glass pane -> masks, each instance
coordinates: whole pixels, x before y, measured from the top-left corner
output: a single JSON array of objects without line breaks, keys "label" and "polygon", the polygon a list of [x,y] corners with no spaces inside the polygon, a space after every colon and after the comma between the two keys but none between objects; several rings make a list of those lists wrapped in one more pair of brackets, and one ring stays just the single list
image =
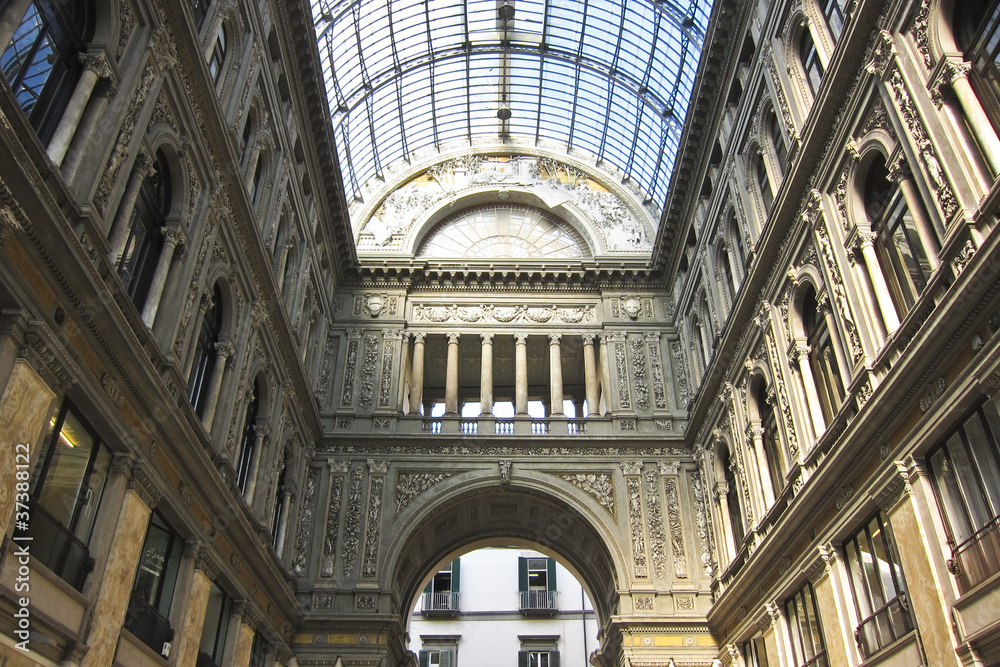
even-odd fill
[{"label": "glass pane", "polygon": [[171,535],[167,530],[156,523],[155,516],[150,524],[143,547],[134,588],[134,593],[152,606],[156,606],[156,602],[161,586],[161,579],[163,578],[171,540]]},{"label": "glass pane", "polygon": [[71,528],[74,514],[77,504],[95,440],[72,412],[68,412],[54,443],[50,463],[44,472],[45,477],[37,496],[38,504],[64,525]]},{"label": "glass pane", "polygon": [[110,470],[112,455],[109,449],[101,444],[94,458],[93,467],[86,482],[77,514],[74,532],[77,537],[86,544],[89,540],[103,492],[106,479]]}]

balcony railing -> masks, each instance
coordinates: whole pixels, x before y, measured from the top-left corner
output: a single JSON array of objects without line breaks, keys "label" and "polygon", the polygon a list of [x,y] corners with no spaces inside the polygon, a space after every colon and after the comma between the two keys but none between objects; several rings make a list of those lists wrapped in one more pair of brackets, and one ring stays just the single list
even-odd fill
[{"label": "balcony railing", "polygon": [[31,551],[33,556],[78,591],[82,591],[87,576],[94,566],[94,560],[90,557],[87,545],[70,532],[65,526],[35,502],[32,507],[30,521],[32,541]]},{"label": "balcony railing", "polygon": [[988,578],[1000,571],[1000,516],[996,516],[965,541],[953,548],[952,557],[949,561],[949,570],[956,576],[960,591],[964,594]]},{"label": "balcony railing", "polygon": [[123,627],[156,652],[163,655],[164,645],[173,640],[174,632],[169,623],[161,614],[133,591]]},{"label": "balcony railing", "polygon": [[438,612],[457,612],[460,608],[460,594],[457,592],[444,592],[440,593],[424,593],[422,603],[422,612],[426,614]]},{"label": "balcony railing", "polygon": [[520,601],[519,607],[521,612],[533,613],[542,612],[555,612],[557,608],[555,599],[556,597],[556,592],[543,590],[530,590],[528,591],[519,591]]},{"label": "balcony railing", "polygon": [[855,632],[855,639],[863,657],[867,659],[912,631],[914,628],[905,594],[901,593],[886,604],[869,617],[861,622]]}]

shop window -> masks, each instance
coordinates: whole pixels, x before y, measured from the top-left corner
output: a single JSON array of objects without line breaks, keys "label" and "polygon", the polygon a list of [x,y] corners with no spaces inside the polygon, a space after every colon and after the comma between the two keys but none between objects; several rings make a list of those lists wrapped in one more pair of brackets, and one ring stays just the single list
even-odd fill
[{"label": "shop window", "polygon": [[863,658],[867,659],[914,630],[899,557],[888,520],[880,511],[874,516],[852,537],[843,545],[854,598],[858,614],[861,621],[855,631],[855,638]]},{"label": "shop window", "polygon": [[960,590],[965,593],[1000,571],[1000,445],[1000,418],[994,405],[990,403],[978,408],[938,446],[928,456],[927,461],[939,506],[944,517],[952,552],[950,568],[957,577]]},{"label": "shop window", "polygon": [[258,633],[255,633],[251,647],[249,667],[267,667],[267,656],[269,647],[268,643],[264,637]]},{"label": "shop window", "polygon": [[130,603],[123,627],[156,652],[164,656],[168,656],[174,633],[168,620],[182,552],[183,540],[158,512],[154,512],[151,517],[141,551],[139,564],[132,591]]},{"label": "shop window", "polygon": [[108,447],[98,439],[72,406],[66,403],[52,422],[52,428],[40,454],[29,487],[31,499],[31,555],[76,589],[81,592],[87,575],[94,567],[88,546],[108,475],[112,456]]},{"label": "shop window", "polygon": [[764,641],[763,636],[759,634],[758,635],[746,641],[742,646],[742,651],[744,663],[747,667],[768,667],[769,663]]},{"label": "shop window", "polygon": [[209,597],[205,616],[202,627],[202,633],[200,647],[196,667],[218,667],[222,665],[227,633],[231,612],[232,600],[226,593],[213,583],[209,592]]},{"label": "shop window", "polygon": [[827,667],[828,663],[826,655],[818,610],[812,585],[808,583],[785,603],[785,609],[794,658],[794,664],[800,667]]}]

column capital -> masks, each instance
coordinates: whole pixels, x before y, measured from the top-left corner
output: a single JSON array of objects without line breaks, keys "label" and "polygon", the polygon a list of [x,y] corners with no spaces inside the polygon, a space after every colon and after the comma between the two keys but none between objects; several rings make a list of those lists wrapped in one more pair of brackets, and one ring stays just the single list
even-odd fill
[{"label": "column capital", "polygon": [[269,425],[265,424],[258,424],[253,427],[253,429],[257,438],[263,439],[270,435],[271,430]]},{"label": "column capital", "polygon": [[230,341],[226,340],[216,342],[215,347],[218,356],[222,359],[227,359],[235,354],[236,350]]},{"label": "column capital", "polygon": [[559,345],[561,340],[562,334],[558,333],[548,333],[548,337],[550,345]]},{"label": "column capital", "polygon": [[874,248],[875,241],[877,240],[878,234],[875,232],[870,230],[866,231],[859,230],[857,237],[859,247],[863,250],[868,247]]},{"label": "column capital", "polygon": [[794,344],[793,350],[795,359],[800,363],[804,363],[808,362],[808,358],[813,348],[805,341],[797,340]]},{"label": "column capital", "polygon": [[485,345],[491,345],[495,334],[493,333],[480,333],[481,342]]},{"label": "column capital", "polygon": [[186,234],[180,226],[175,225],[173,226],[166,226],[159,228],[165,244],[176,246],[186,244],[187,240]]},{"label": "column capital", "polygon": [[581,334],[581,338],[584,346],[590,345],[594,345],[595,340],[597,335],[590,333],[585,334]]},{"label": "column capital", "polygon": [[903,154],[899,153],[888,165],[888,180],[898,184],[904,181],[912,180],[913,175],[908,162]]},{"label": "column capital", "polygon": [[451,332],[446,334],[448,341],[449,345],[453,344],[457,345],[462,334],[455,332]]},{"label": "column capital", "polygon": [[427,336],[426,332],[414,332],[409,335],[412,335],[415,344],[424,344],[426,336]]},{"label": "column capital", "polygon": [[79,59],[85,70],[93,72],[100,78],[106,78],[111,76],[111,69],[105,52],[97,52],[95,53],[83,53],[79,54]]},{"label": "column capital", "polygon": [[529,334],[523,333],[515,333],[513,336],[517,345],[525,345]]}]

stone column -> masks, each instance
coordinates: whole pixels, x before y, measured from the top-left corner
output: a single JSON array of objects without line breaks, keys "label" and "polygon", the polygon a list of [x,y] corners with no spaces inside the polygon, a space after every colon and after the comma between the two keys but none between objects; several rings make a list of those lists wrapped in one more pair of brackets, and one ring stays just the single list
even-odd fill
[{"label": "stone column", "polygon": [[110,249],[109,258],[116,269],[123,252],[128,237],[130,220],[140,188],[146,177],[155,172],[154,161],[147,155],[140,153],[135,160],[123,195],[113,222],[109,241]]},{"label": "stone column", "polygon": [[401,332],[401,353],[400,366],[403,376],[399,383],[397,394],[397,400],[396,404],[401,414],[406,414],[408,411],[408,394],[412,379],[412,371],[409,340],[410,335],[406,332]]},{"label": "stone column", "polygon": [[[38,458],[40,439],[46,431],[55,402],[56,394],[38,374],[25,358],[17,358],[0,399],[0,427],[5,443],[0,450],[0,525],[6,530],[16,506],[16,473],[23,470],[30,473]],[[17,466],[25,464],[24,457],[18,458],[18,454],[29,455],[28,468]]]},{"label": "stone column", "polygon": [[171,658],[176,665],[193,665],[197,659],[212,581],[217,575],[217,569],[205,562],[208,558],[207,550],[194,542],[186,542],[175,588],[174,599],[172,606],[171,623],[175,631],[175,639],[171,653]]},{"label": "stone column", "polygon": [[611,403],[611,383],[610,362],[608,350],[608,334],[602,333],[598,335],[600,347],[599,353],[601,397],[605,407],[606,412],[612,410]]},{"label": "stone column", "polygon": [[[583,344],[585,379],[585,393],[587,404],[587,417],[599,415],[598,394],[598,384],[596,360],[596,356],[594,348],[594,334],[582,334]],[[583,418],[584,414],[578,414],[577,418]]]},{"label": "stone column", "polygon": [[563,390],[561,360],[561,334],[551,332],[548,336],[549,340],[550,372],[550,387],[551,409],[550,416],[563,416]]},{"label": "stone column", "polygon": [[937,235],[932,223],[926,214],[922,199],[913,178],[912,173],[904,158],[901,156],[889,166],[889,178],[897,183],[907,205],[908,210],[914,221],[920,241],[932,271],[937,269],[940,265],[940,260],[939,256],[940,246]]},{"label": "stone column", "polygon": [[727,549],[727,560],[725,564],[730,563],[738,552],[733,536],[732,519],[728,505],[728,493],[733,492],[729,488],[728,483],[720,482],[716,486],[716,497],[722,524],[722,532],[724,533],[725,545]]},{"label": "stone column", "polygon": [[749,429],[760,478],[761,493],[763,504],[761,515],[766,514],[766,511],[774,504],[775,500],[773,484],[771,477],[767,455],[764,448],[763,437],[764,429],[756,424],[752,424]]},{"label": "stone column", "polygon": [[518,416],[527,416],[527,366],[526,343],[529,334],[518,333],[514,334],[515,344],[515,414]]},{"label": "stone column", "polygon": [[860,283],[863,293],[862,300],[865,312],[862,320],[871,323],[872,328],[871,332],[877,347],[883,344],[887,336],[887,330],[878,312],[875,293],[870,277],[860,253],[860,248],[856,245],[848,248],[847,257],[853,267],[855,275]]},{"label": "stone column", "polygon": [[164,240],[164,245],[159,256],[148,295],[144,307],[142,317],[147,327],[152,328],[157,313],[169,270],[176,247],[184,242],[185,238],[184,232],[178,227],[161,227]]},{"label": "stone column", "polygon": [[112,544],[104,571],[98,574],[99,586],[97,590],[85,643],[90,647],[80,667],[105,667],[112,663],[131,597],[131,590],[140,558],[145,535],[151,513],[161,495],[139,466],[133,469],[113,533]]},{"label": "stone column", "polygon": [[266,424],[259,424],[254,426],[255,436],[249,464],[249,468],[246,487],[244,491],[244,499],[248,505],[252,505],[255,495],[261,455],[264,444],[264,439],[270,434],[270,427]]},{"label": "stone column", "polygon": [[275,552],[281,561],[287,530],[288,518],[294,491],[291,485],[286,483],[281,489],[282,501],[280,506],[275,539]]},{"label": "stone column", "polygon": [[481,333],[480,336],[482,342],[481,365],[481,394],[480,398],[481,406],[481,416],[492,416],[493,402],[493,351],[492,342],[494,335],[493,333]]},{"label": "stone column", "polygon": [[[197,341],[198,333],[198,329],[208,309],[214,305],[212,292],[202,292],[199,302],[198,311],[191,321],[195,324],[192,334]],[[184,375],[185,379],[190,378],[195,354],[197,348],[197,344],[189,344],[184,366]],[[191,286],[194,287],[193,281]]]},{"label": "stone column", "polygon": [[453,416],[458,414],[458,350],[460,335],[459,333],[448,333],[446,377],[445,400],[445,416]]},{"label": "stone column", "polygon": [[817,300],[817,308],[824,317],[834,350],[843,387],[849,386],[851,378],[850,372],[853,367],[853,360],[847,352],[841,332],[831,306],[829,292],[825,291]]},{"label": "stone column", "polygon": [[47,150],[49,157],[55,166],[60,166],[69,148],[91,96],[98,79],[110,76],[111,72],[106,56],[102,53],[94,54],[80,54],[79,58],[83,65],[83,69],[76,86],[51,139]]},{"label": "stone column", "polygon": [[229,340],[216,342],[216,358],[209,386],[209,393],[206,398],[205,411],[202,417],[202,422],[206,430],[211,433],[217,408],[219,395],[228,358],[235,353],[235,349]]},{"label": "stone column", "polygon": [[859,240],[862,256],[868,272],[875,295],[876,301],[888,334],[894,333],[899,328],[899,319],[874,246],[877,234],[873,232],[859,232]]},{"label": "stone column", "polygon": [[813,430],[814,438],[818,438],[826,431],[826,425],[814,375],[810,363],[810,355],[812,348],[803,341],[795,341],[794,353],[801,379]]},{"label": "stone column", "polygon": [[85,156],[90,154],[95,137],[109,105],[110,100],[117,91],[117,85],[109,78],[99,79],[91,95],[91,100],[86,109],[64,159],[61,166],[64,178],[67,183],[73,183]]},{"label": "stone column", "polygon": [[1000,173],[1000,142],[994,129],[968,79],[968,73],[971,68],[970,62],[947,62],[943,67],[942,74],[945,82],[950,84],[972,130],[972,135],[979,143],[982,149],[982,153],[991,167],[994,175]]},{"label": "stone column", "polygon": [[425,341],[426,333],[413,333],[414,341],[412,367],[412,379],[410,393],[410,415],[419,415],[421,411],[423,396],[423,385]]}]

